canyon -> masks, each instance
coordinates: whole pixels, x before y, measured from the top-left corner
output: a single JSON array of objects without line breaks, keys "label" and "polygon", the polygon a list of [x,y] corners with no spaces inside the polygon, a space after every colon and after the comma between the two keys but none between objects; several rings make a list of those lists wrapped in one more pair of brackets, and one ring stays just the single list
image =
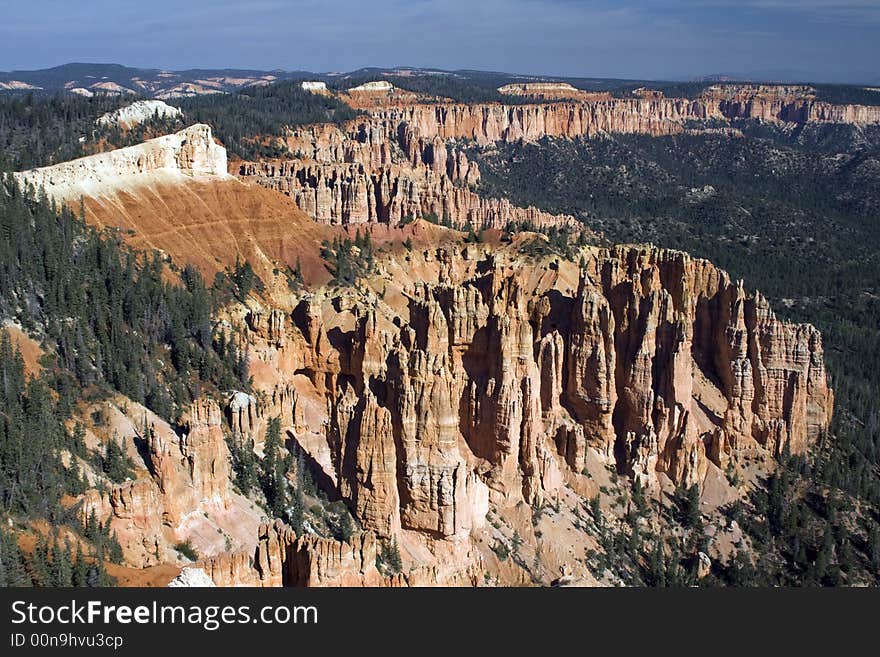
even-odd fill
[{"label": "canyon", "polygon": [[[113,523],[129,563],[149,566],[166,559],[171,545],[185,538],[198,547],[202,566],[218,585],[391,585],[480,583],[484,572],[512,584],[525,574],[502,563],[490,549],[506,537],[486,521],[491,511],[512,524],[526,510],[598,494],[598,473],[609,467],[654,492],[722,480],[731,463],[759,454],[802,453],[828,427],[833,403],[824,368],[821,337],[813,327],[779,322],[759,293],[751,294],[710,263],[652,247],[584,248],[582,267],[556,258],[525,259],[516,246],[469,246],[460,241],[426,250],[389,252],[361,292],[323,287],[296,297],[288,307],[266,307],[253,301],[236,310],[246,325],[255,393],[195,403],[180,435],[141,408],[130,406],[127,417],[147,419],[146,444],[150,467],[137,481],[113,486],[103,497],[89,492],[84,508]],[[220,427],[260,453],[269,417],[279,417],[289,449],[301,454],[329,495],[343,499],[365,532],[347,541],[296,532],[277,521],[273,523],[230,488],[227,450]],[[398,577],[379,572],[375,560],[382,543],[399,543],[405,568]],[[574,557],[561,562],[581,578],[590,577],[582,561]],[[221,550],[216,537],[235,539]]]},{"label": "canyon", "polygon": [[[593,94],[587,99],[517,105],[398,101],[390,105],[367,108],[367,116],[341,126],[323,125],[290,129],[283,141],[292,158],[230,163],[231,172],[289,196],[300,209],[321,222],[332,224],[382,223],[395,226],[417,217],[433,216],[455,225],[486,229],[518,225],[536,228],[560,227],[569,230],[581,229],[573,217],[513,206],[505,199],[486,198],[473,191],[481,178],[478,166],[464,153],[469,144],[486,146],[499,142],[533,141],[545,138],[591,138],[610,133],[635,133],[661,137],[685,132],[692,121],[728,121],[743,119],[799,124],[810,122],[849,123],[860,125],[880,123],[880,107],[838,105],[817,101],[809,87],[729,85],[709,88],[696,99],[670,98],[641,89],[635,98],[615,98]],[[505,94],[541,94],[559,91],[558,86],[534,84],[505,87]]]},{"label": "canyon", "polygon": [[[247,352],[253,389],[197,399],[175,425],[120,395],[85,406],[86,442],[94,449],[120,439],[137,467],[129,482],[109,483],[83,459],[91,488],[78,500],[81,512],[111,526],[132,570],[182,562],[174,547],[187,540],[198,552],[197,566],[218,586],[369,586],[549,584],[560,579],[589,585],[620,583],[590,567],[587,553],[601,549],[596,538],[579,531],[582,510],[595,498],[612,524],[626,521],[615,501],[620,481],[635,482],[653,501],[697,485],[707,519],[725,502],[740,499],[782,453],[803,454],[829,429],[834,404],[818,330],[778,319],[765,298],[708,261],[649,245],[579,246],[567,256],[546,249],[549,239],[533,229],[555,227],[590,233],[573,219],[478,195],[479,169],[465,156],[464,143],[594,136],[606,132],[676,133],[690,119],[751,117],[777,121],[880,122],[875,108],[827,106],[804,99],[804,91],[748,89],[689,100],[649,97],[517,106],[421,104],[379,108],[343,126],[313,125],[291,128],[283,138],[293,158],[253,162],[229,161],[207,125],[71,162],[15,174],[17,181],[77,207],[94,226],[118,228],[134,247],[160,250],[177,264],[194,264],[210,276],[244,257],[265,285],[229,305],[215,321],[236,331]],[[297,532],[233,486],[231,444],[262,457],[270,419],[279,418],[285,451],[298,457],[287,478],[296,483],[307,470],[319,490],[312,505],[342,502],[358,528],[345,540],[315,531]],[[339,285],[321,254],[321,244],[362,229],[374,240],[375,262],[353,285]],[[402,567],[394,573],[382,562],[389,545],[399,549]],[[474,244],[455,226],[487,230],[486,239]],[[291,286],[283,270],[298,268],[304,284]],[[197,571],[182,575],[178,583],[206,583]],[[715,542],[706,560],[729,557]]]}]

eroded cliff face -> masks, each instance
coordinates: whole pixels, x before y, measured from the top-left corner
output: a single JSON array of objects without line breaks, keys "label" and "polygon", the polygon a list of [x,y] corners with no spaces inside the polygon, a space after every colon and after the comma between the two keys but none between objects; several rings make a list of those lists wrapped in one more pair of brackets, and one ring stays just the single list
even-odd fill
[{"label": "eroded cliff face", "polygon": [[689,487],[724,469],[732,455],[802,453],[829,424],[832,406],[819,333],[812,327],[778,321],[761,295],[753,294],[711,264],[679,252],[647,247],[584,248],[582,268],[561,259],[526,260],[516,247],[453,246],[388,256],[363,291],[322,289],[303,296],[292,312],[260,312],[260,321],[250,321],[251,356],[260,363],[257,398],[266,399],[297,449],[303,451],[329,492],[341,496],[369,536],[354,544],[264,529],[266,544],[236,568],[222,558],[216,568],[229,583],[245,579],[266,584],[392,584],[370,568],[370,541],[400,541],[409,562],[418,566],[419,542],[428,542],[434,551],[459,550],[444,581],[466,583],[481,557],[471,550],[473,538],[486,527],[488,509],[533,508],[591,485],[584,473],[590,461],[609,464],[620,473],[639,478],[646,490],[659,490],[663,480]]},{"label": "eroded cliff face", "polygon": [[681,133],[689,120],[727,120],[748,118],[779,122],[803,123],[811,121],[865,124],[880,122],[880,107],[836,105],[818,101],[809,87],[729,85],[710,88],[697,99],[668,98],[642,89],[634,98],[619,99],[604,95],[585,95],[585,99],[520,105],[436,103],[392,103],[370,108],[368,116],[341,127],[326,125],[292,129],[285,140],[293,159],[235,163],[231,169],[238,175],[290,196],[299,208],[322,223],[337,224],[385,223],[396,226],[406,219],[433,215],[459,226],[500,229],[509,224],[529,224],[536,227],[563,226],[570,230],[579,226],[570,216],[549,214],[533,208],[519,208],[502,199],[483,198],[472,191],[480,176],[478,167],[465,156],[464,147],[468,142],[486,146],[495,142],[534,141],[545,137],[588,138],[610,133],[639,133],[657,137]]},{"label": "eroded cliff face", "polygon": [[[403,231],[388,231],[372,273],[348,289],[323,284],[326,278],[231,306],[219,321],[243,327],[254,389],[196,402],[176,428],[123,397],[88,408],[83,417],[103,416],[87,427],[93,444],[120,439],[140,466],[130,481],[111,485],[92,472],[82,511],[112,525],[129,565],[142,567],[179,560],[174,545],[189,538],[198,549],[204,570],[220,585],[392,585],[550,582],[545,570],[575,565],[592,546],[574,533],[578,515],[557,526],[533,514],[549,506],[577,508],[600,491],[604,467],[638,480],[649,493],[722,480],[729,459],[803,452],[829,425],[833,399],[824,368],[821,335],[812,327],[778,321],[764,298],[707,262],[682,253],[644,246],[585,247],[571,260],[553,256],[531,257],[534,234],[511,235],[509,243],[465,244],[463,234],[418,222],[405,230],[426,234],[412,249],[401,245]],[[485,202],[460,185],[475,181],[479,173],[438,125],[389,122],[374,117],[339,128],[307,127],[289,136],[302,159],[297,162],[245,164],[304,204],[315,189],[315,213],[325,222],[389,222],[428,211],[491,227],[527,211],[508,207],[511,215],[495,219]],[[261,455],[268,417],[280,417],[286,447],[300,456],[328,497],[342,499],[362,530],[344,542],[265,521],[261,509],[233,489],[227,438]],[[492,547],[522,539],[538,573],[497,557]],[[398,543],[404,572],[391,576],[376,565],[383,548]],[[201,223],[206,189],[186,184],[192,223]],[[300,222],[286,230],[297,247],[319,244]],[[437,183],[442,193],[432,196],[427,185],[404,193],[406,175]],[[375,177],[388,183],[351,195],[353,184]],[[247,229],[263,240],[269,222],[260,220]],[[317,179],[339,171],[320,198]],[[271,272],[276,260],[264,254],[259,271]],[[443,107],[414,108],[438,118]],[[540,214],[537,223],[570,221]],[[145,172],[136,166],[118,185]],[[465,199],[460,208],[448,200],[458,192]],[[240,183],[214,180],[217,189]],[[181,162],[203,161],[193,152]],[[288,252],[283,242],[271,254]],[[591,577],[584,565],[577,577]]]},{"label": "eroded cliff face", "polygon": [[[377,566],[377,557],[380,553],[381,539],[373,532],[368,531],[343,541],[312,535],[299,536],[280,520],[260,525],[257,544],[254,550],[221,555],[204,560],[200,564],[218,586],[278,587],[282,586],[329,587],[478,586],[485,583],[484,563],[480,553],[465,546],[440,544],[433,546],[433,556],[426,565],[413,565],[406,573],[384,574]],[[527,583],[513,576],[505,582],[512,585]]]},{"label": "eroded cliff face", "polygon": [[236,163],[232,168],[239,176],[290,196],[299,208],[320,222],[331,224],[383,223],[393,226],[414,218],[433,215],[459,226],[472,225],[478,228],[502,228],[510,223],[538,226],[567,226],[574,230],[578,225],[572,217],[555,215],[532,208],[518,208],[505,199],[483,198],[470,188],[479,181],[479,168],[471,162],[461,148],[437,135],[425,135],[416,127],[397,121],[367,119],[353,122],[341,128],[329,125],[310,126],[292,131],[286,141],[295,159]]},{"label": "eroded cliff face", "polygon": [[[502,564],[479,546],[494,531],[487,518],[493,513],[514,515],[566,497],[585,495],[597,485],[586,472],[600,462],[658,492],[664,484],[701,485],[722,472],[730,458],[804,451],[829,424],[833,399],[825,374],[820,334],[812,327],[778,321],[761,294],[752,294],[708,262],[650,246],[583,250],[583,267],[555,258],[526,261],[519,248],[456,245],[388,255],[361,291],[322,289],[304,295],[292,311],[253,309],[247,315],[252,358],[259,363],[255,394],[227,400],[228,423],[238,435],[258,437],[263,418],[278,415],[292,449],[302,450],[324,489],[344,500],[365,532],[347,541],[297,534],[279,522],[261,526],[255,548],[217,555],[203,564],[219,585],[348,585],[481,584],[491,570],[502,583],[524,583],[522,571]],[[381,544],[400,543],[406,567],[402,575],[388,576],[375,567]]]},{"label": "eroded cliff face", "polygon": [[[582,266],[557,258],[528,259],[521,251],[525,235],[509,246],[475,246],[452,241],[448,247],[390,253],[361,289],[322,288],[302,295],[291,311],[253,305],[244,315],[255,386],[254,394],[231,393],[220,401],[198,401],[184,418],[180,434],[141,407],[106,403],[102,431],[138,445],[147,471],[105,493],[89,491],[83,509],[117,531],[128,563],[146,566],[174,559],[174,544],[189,537],[204,557],[200,564],[219,586],[481,584],[490,558],[480,544],[492,531],[489,512],[515,514],[594,489],[589,464],[605,464],[658,493],[666,482],[689,487],[723,471],[732,457],[802,453],[830,423],[833,396],[827,384],[820,334],[812,327],[778,321],[761,294],[752,294],[713,265],[680,252],[633,246],[582,250]],[[344,501],[364,531],[346,541],[295,532],[279,522],[256,526],[264,513],[233,491],[225,433],[261,454],[267,419],[279,416],[288,448],[302,454],[321,488]],[[392,577],[376,568],[380,545],[400,543],[407,569]],[[524,572],[491,561],[501,583],[514,583]]]},{"label": "eroded cliff face", "polygon": [[814,89],[808,86],[794,85],[724,85],[710,87],[702,96],[711,107],[713,112],[726,119],[741,118],[749,118],[801,124],[811,122],[847,123],[864,125],[880,122],[880,107],[850,104],[839,105],[817,100]]},{"label": "eroded cliff face", "polygon": [[253,545],[263,512],[232,489],[230,456],[225,437],[220,406],[213,400],[201,400],[194,403],[182,419],[180,433],[144,407],[121,397],[93,406],[88,415],[93,418],[87,433],[94,442],[114,440],[126,446],[132,461],[138,465],[132,478],[122,483],[104,482],[103,488],[93,488],[85,494],[81,510],[84,521],[93,511],[97,520],[103,524],[109,523],[119,540],[127,563],[141,568],[176,560],[174,545],[188,539],[199,553],[208,556]]},{"label": "eroded cliff face", "polygon": [[[118,535],[128,565],[139,567],[178,561],[175,544],[189,538],[202,556],[201,565],[218,585],[391,585],[549,582],[548,569],[574,566],[579,578],[591,575],[578,561],[591,546],[570,543],[570,529],[538,543],[534,509],[581,505],[599,492],[604,467],[640,481],[645,491],[658,496],[676,485],[720,486],[729,460],[772,458],[784,449],[800,454],[829,426],[833,399],[824,368],[821,336],[813,327],[778,321],[761,294],[751,293],[710,263],[682,253],[644,246],[585,247],[571,260],[553,256],[530,257],[533,234],[516,235],[510,244],[465,244],[463,234],[447,230],[445,238],[413,250],[391,243],[377,255],[376,271],[352,287],[316,286],[290,294],[288,304],[253,299],[230,308],[228,320],[244,328],[254,389],[194,403],[176,430],[141,406],[117,397],[87,411],[89,441],[122,440],[140,466],[131,481],[94,488],[84,496],[83,514],[94,513]],[[268,417],[280,417],[284,442],[331,499],[342,499],[362,530],[346,541],[265,523],[264,512],[233,489],[227,438],[261,455]],[[543,575],[497,558],[491,547],[519,535]],[[377,556],[391,543],[400,545],[404,571],[392,576],[377,566]]]},{"label": "eroded cliff face", "polygon": [[380,109],[370,113],[375,120],[388,126],[404,126],[424,138],[464,139],[483,144],[505,141],[532,141],[545,137],[591,137],[604,133],[637,133],[660,136],[682,132],[685,120],[750,118],[797,123],[813,121],[859,123],[863,124],[880,122],[880,106],[836,105],[817,100],[808,88],[765,86],[731,85],[710,88],[696,99],[674,98],[644,94],[631,98],[607,98],[583,101],[518,105],[484,104],[453,104],[413,105]]}]

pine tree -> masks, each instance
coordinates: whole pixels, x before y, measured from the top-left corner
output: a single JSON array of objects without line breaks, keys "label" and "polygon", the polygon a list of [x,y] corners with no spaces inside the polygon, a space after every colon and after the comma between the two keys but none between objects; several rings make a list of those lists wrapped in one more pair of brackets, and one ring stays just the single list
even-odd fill
[{"label": "pine tree", "polygon": [[68,587],[72,585],[73,571],[73,567],[71,549],[69,542],[65,539],[63,547],[54,541],[51,551],[50,565],[52,574],[52,585],[58,587]]},{"label": "pine tree", "polygon": [[242,438],[232,436],[227,439],[232,459],[232,466],[235,477],[235,481],[239,489],[247,496],[252,489],[260,485],[260,477],[258,474],[257,459],[252,449],[245,442]]},{"label": "pine tree", "polygon": [[590,511],[595,523],[597,527],[601,528],[604,522],[603,515],[601,509],[600,499],[599,495],[597,495],[590,499]]},{"label": "pine tree", "polygon": [[374,260],[373,247],[370,233],[368,231],[363,238],[362,249],[362,257],[365,264],[367,273],[372,272],[374,265]]},{"label": "pine tree", "polygon": [[870,561],[871,567],[874,571],[875,575],[880,575],[880,524],[874,522],[872,528],[869,534],[869,541],[868,554]]},{"label": "pine tree", "polygon": [[108,557],[112,564],[121,564],[123,561],[123,552],[115,532],[113,532],[108,539]]},{"label": "pine tree", "polygon": [[49,546],[45,536],[41,535],[38,539],[31,555],[30,568],[35,585],[44,587],[52,585],[52,575],[49,562]]},{"label": "pine tree", "polygon": [[402,570],[402,559],[396,537],[392,541],[383,543],[380,549],[379,559],[385,567],[387,574],[399,574]]},{"label": "pine tree", "polygon": [[86,573],[85,586],[91,588],[96,588],[102,586],[103,577],[101,564],[94,563],[89,565]]},{"label": "pine tree", "polygon": [[77,540],[77,548],[74,565],[72,581],[74,586],[79,587],[86,586],[87,577],[89,565],[86,561],[82,551],[82,544]]},{"label": "pine tree", "polygon": [[832,568],[832,563],[834,556],[834,542],[832,530],[830,524],[826,524],[824,529],[822,545],[817,556],[814,569],[815,577],[818,582],[822,582],[828,575]]},{"label": "pine tree", "polygon": [[247,260],[241,261],[237,254],[235,265],[230,277],[236,287],[237,294],[240,300],[244,301],[253,289],[257,279],[251,265]]},{"label": "pine tree", "polygon": [[687,526],[691,528],[697,528],[701,523],[700,500],[700,490],[698,485],[694,484],[687,490],[685,504],[685,521]]},{"label": "pine tree", "polygon": [[651,554],[649,564],[649,569],[650,585],[657,587],[666,587],[666,567],[665,556],[661,540],[656,540]]},{"label": "pine tree", "polygon": [[133,462],[118,441],[115,433],[106,447],[106,454],[102,463],[102,471],[115,483],[122,483],[133,476],[132,470]]},{"label": "pine tree", "polygon": [[100,524],[97,518],[94,506],[90,511],[84,526],[84,535],[90,542],[95,542],[99,539],[101,531]]},{"label": "pine tree", "polygon": [[340,515],[336,529],[336,537],[338,540],[347,541],[355,534],[355,528],[351,516],[346,508]]},{"label": "pine tree", "polygon": [[262,465],[263,472],[262,476],[263,488],[268,507],[274,517],[284,518],[286,509],[289,505],[289,486],[286,476],[290,463],[289,455],[285,458],[282,454],[281,431],[280,417],[277,416],[269,420],[267,428]]},{"label": "pine tree", "polygon": [[0,526],[0,587],[32,587],[32,581],[26,570],[24,561],[14,535]]}]

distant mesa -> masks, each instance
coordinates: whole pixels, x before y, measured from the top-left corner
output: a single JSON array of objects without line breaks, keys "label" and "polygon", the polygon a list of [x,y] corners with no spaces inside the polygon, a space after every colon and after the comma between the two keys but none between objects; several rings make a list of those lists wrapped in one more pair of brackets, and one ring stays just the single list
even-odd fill
[{"label": "distant mesa", "polygon": [[136,95],[138,92],[111,81],[102,81],[91,86],[92,90],[112,95]]},{"label": "distant mesa", "polygon": [[439,102],[454,102],[449,98],[441,97],[430,93],[418,92],[397,86],[386,80],[376,80],[363,83],[344,91],[340,95],[345,103],[356,109],[371,111],[376,111],[382,108],[431,104]]},{"label": "distant mesa", "polygon": [[96,78],[86,75],[83,80],[69,80],[63,84],[64,90],[85,97],[92,97],[97,94],[114,95],[138,95],[137,91],[112,81],[106,79],[96,82],[88,82]]},{"label": "distant mesa", "polygon": [[324,92],[328,91],[326,83],[322,81],[303,81],[301,84],[301,89],[312,92]]},{"label": "distant mesa", "polygon": [[16,80],[12,80],[5,82],[0,81],[0,90],[18,91],[19,90],[38,90],[43,88],[24,82]]},{"label": "distant mesa", "polygon": [[389,92],[393,90],[394,86],[389,82],[384,80],[378,81],[371,81],[349,89],[349,92],[358,93]]},{"label": "distant mesa", "polygon": [[577,88],[568,83],[560,82],[535,82],[531,83],[518,83],[508,84],[496,89],[501,95],[522,97],[537,100],[554,100],[567,99],[590,100],[603,100],[612,98],[610,94],[604,93],[587,92]]},{"label": "distant mesa", "polygon": [[665,94],[661,91],[652,89],[645,87],[640,87],[631,91],[632,95],[633,95],[639,98],[654,99],[661,99],[665,97]]},{"label": "distant mesa", "polygon": [[160,100],[144,100],[135,102],[127,106],[105,114],[96,120],[96,124],[100,126],[115,126],[126,129],[130,129],[155,117],[166,119],[182,117],[182,111],[178,108],[171,106]]},{"label": "distant mesa", "polygon": [[162,90],[155,93],[154,97],[162,99],[189,97],[213,94],[223,93],[223,90],[213,85],[208,85],[198,81],[194,82],[183,82]]},{"label": "distant mesa", "polygon": [[576,94],[580,91],[568,83],[554,82],[543,82],[539,83],[525,83],[509,84],[498,88],[498,92],[504,95],[517,95],[530,96],[549,93],[567,93]]}]

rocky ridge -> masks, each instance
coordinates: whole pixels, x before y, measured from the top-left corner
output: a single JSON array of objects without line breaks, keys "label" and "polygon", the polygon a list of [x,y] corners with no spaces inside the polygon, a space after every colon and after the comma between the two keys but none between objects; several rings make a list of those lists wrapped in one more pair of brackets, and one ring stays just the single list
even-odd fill
[{"label": "rocky ridge", "polygon": [[61,201],[87,196],[95,197],[163,182],[178,182],[185,178],[207,178],[228,179],[226,150],[214,141],[211,128],[204,124],[195,124],[176,133],[152,139],[143,143],[58,164],[13,174],[14,179],[22,186],[29,185],[37,189],[43,189],[49,197]]},{"label": "rocky ridge", "polygon": [[[530,237],[521,235],[513,245],[500,246],[458,244],[387,254],[360,290],[321,287],[301,294],[290,309],[250,304],[243,317],[254,377],[254,394],[231,393],[219,403],[205,399],[194,404],[177,433],[143,408],[106,402],[104,428],[133,446],[140,442],[145,471],[134,480],[85,494],[83,512],[111,522],[129,563],[142,567],[174,559],[174,545],[187,537],[197,546],[203,568],[217,585],[393,586],[422,584],[479,585],[490,573],[500,584],[527,583],[536,575],[497,558],[489,547],[500,540],[497,518],[513,523],[524,511],[597,495],[597,466],[640,481],[648,493],[722,480],[729,461],[805,451],[829,425],[833,402],[824,367],[821,337],[813,327],[780,322],[759,293],[751,293],[711,264],[678,252],[642,246],[581,249],[582,266],[552,256],[530,259],[521,252]],[[343,499],[363,531],[344,541],[309,533],[300,535],[279,521],[257,524],[263,514],[232,490],[226,435],[260,454],[268,418],[278,416],[289,448],[299,454],[327,496]],[[557,569],[574,567],[578,578],[590,576],[581,562],[529,536],[548,583]],[[400,544],[404,567],[398,575],[380,570],[382,545]]]},{"label": "rocky ridge", "polygon": [[144,100],[135,102],[112,112],[108,112],[97,119],[96,124],[103,126],[117,126],[124,129],[130,129],[155,117],[162,118],[177,118],[182,117],[182,111],[159,100]]},{"label": "rocky ridge", "polygon": [[[179,433],[166,422],[145,408],[125,398],[120,397],[94,405],[87,415],[92,418],[87,429],[87,442],[97,446],[114,439],[127,446],[130,457],[139,464],[134,477],[122,483],[106,482],[87,491],[82,500],[81,513],[84,520],[93,513],[102,525],[108,522],[120,541],[127,564],[140,568],[175,560],[176,544],[188,539],[199,554],[208,556],[252,545],[262,512],[246,499],[232,489],[230,457],[222,424],[221,408],[216,401],[207,399],[196,401],[181,422],[182,429]],[[82,462],[82,466],[89,472],[89,463]],[[96,484],[98,475],[92,475],[92,482]]]},{"label": "rocky ridge", "polygon": [[470,188],[480,180],[477,164],[469,161],[463,149],[438,137],[425,138],[419,131],[402,124],[367,119],[352,122],[341,128],[330,125],[308,126],[290,131],[286,139],[288,148],[296,156],[292,159],[231,163],[231,169],[240,177],[288,195],[300,209],[322,223],[339,224],[381,223],[394,226],[419,217],[434,216],[458,226],[472,225],[477,228],[502,228],[511,223],[538,227],[565,226],[575,229],[580,226],[571,216],[555,215],[530,207],[521,209],[506,200],[482,197]]},{"label": "rocky ridge", "polygon": [[[448,219],[453,225],[481,228],[501,228],[508,224],[530,224],[537,227],[578,225],[571,216],[557,216],[532,208],[517,208],[505,200],[483,198],[472,190],[479,180],[479,168],[463,152],[468,143],[487,145],[498,142],[532,141],[547,137],[588,138],[607,133],[641,133],[657,137],[684,132],[689,120],[729,120],[745,118],[798,123],[812,121],[866,124],[880,122],[880,107],[836,105],[817,101],[808,87],[728,86],[710,88],[697,99],[669,98],[643,90],[634,98],[618,99],[598,93],[583,99],[521,105],[436,103],[400,103],[369,108],[369,118],[355,120],[344,126],[309,126],[291,130],[285,139],[292,159],[235,163],[231,169],[238,175],[290,196],[298,207],[321,222],[333,224],[381,223],[396,225],[412,217],[434,216]],[[505,94],[547,94],[559,91],[556,86],[510,85]]]}]

